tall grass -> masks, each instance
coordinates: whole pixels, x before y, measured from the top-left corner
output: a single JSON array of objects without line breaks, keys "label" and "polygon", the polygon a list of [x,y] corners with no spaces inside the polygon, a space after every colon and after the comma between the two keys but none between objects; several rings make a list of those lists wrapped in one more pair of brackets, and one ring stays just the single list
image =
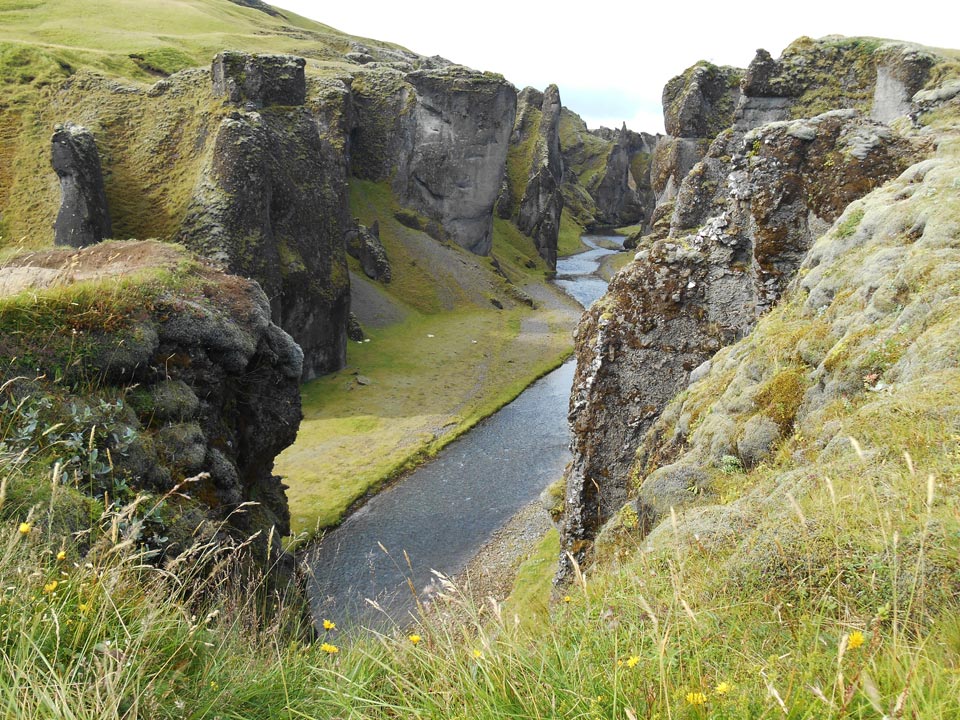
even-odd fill
[{"label": "tall grass", "polygon": [[673,536],[658,549],[628,548],[627,559],[607,570],[575,570],[574,582],[555,599],[549,623],[531,631],[493,599],[474,599],[447,578],[437,577],[441,590],[411,626],[386,633],[340,633],[335,616],[311,643],[298,604],[265,594],[265,583],[243,570],[244,545],[205,541],[160,565],[139,540],[145,498],[106,511],[85,530],[66,537],[54,532],[53,502],[12,506],[4,471],[0,499],[0,713],[7,717],[56,718],[950,718],[960,717],[960,616],[957,612],[960,532],[950,479],[929,478],[907,457],[879,478],[868,472],[839,479],[819,478],[816,493],[783,492],[777,500],[780,531],[757,539],[745,556],[699,544],[685,532],[683,517],[672,516],[661,531]]}]

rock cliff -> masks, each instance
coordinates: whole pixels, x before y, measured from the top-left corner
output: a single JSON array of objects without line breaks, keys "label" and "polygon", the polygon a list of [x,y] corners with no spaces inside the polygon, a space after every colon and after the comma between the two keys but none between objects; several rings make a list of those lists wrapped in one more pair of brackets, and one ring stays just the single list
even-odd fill
[{"label": "rock cliff", "polygon": [[347,229],[344,168],[336,152],[324,143],[315,118],[305,106],[304,62],[302,58],[222,53],[213,61],[213,92],[232,104],[245,103],[229,112],[215,131],[212,152],[198,182],[179,235],[184,244],[222,263],[232,272],[257,279],[269,297],[275,321],[290,332],[305,352],[304,379],[339,368],[345,362],[346,324],[349,311],[349,287],[343,239]]},{"label": "rock cliff", "polygon": [[497,212],[500,217],[513,220],[521,231],[532,239],[540,255],[552,270],[556,265],[560,218],[564,203],[561,188],[563,177],[563,162],[560,149],[559,128],[561,105],[559,89],[553,84],[542,93],[532,88],[526,88],[518,95],[518,108],[511,138],[506,171],[497,203]]},{"label": "rock cliff", "polygon": [[456,67],[435,70],[410,73],[404,78],[413,88],[415,102],[401,134],[399,155],[393,187],[401,202],[441,223],[447,233],[457,244],[479,255],[488,255],[492,245],[492,225],[493,211],[505,167],[510,135],[516,110],[516,90],[498,76],[490,76]]},{"label": "rock cliff", "polygon": [[626,127],[614,131],[605,127],[591,132],[579,116],[564,107],[560,121],[560,142],[565,172],[562,190],[566,206],[579,224],[585,228],[621,226],[637,223],[648,223],[653,210],[655,198],[651,191],[651,157],[658,140],[657,136],[629,131]]},{"label": "rock cliff", "polygon": [[57,127],[53,135],[51,163],[60,180],[61,203],[54,227],[54,244],[78,248],[97,243],[112,236],[111,223],[104,188],[100,159],[95,140],[88,129],[71,123]]},{"label": "rock cliff", "polygon": [[[607,295],[586,313],[576,335],[578,365],[571,401],[574,460],[567,477],[566,513],[563,523],[564,547],[578,551],[621,506],[640,477],[631,475],[638,451],[668,401],[685,387],[692,373],[721,348],[748,334],[760,316],[774,306],[804,261],[812,245],[853,202],[898,174],[933,148],[920,132],[896,131],[848,107],[807,118],[769,123],[744,132],[738,126],[744,114],[728,115],[734,125],[716,136],[704,161],[694,165],[683,179],[672,208],[670,227],[642,240],[636,260],[615,278]],[[742,443],[717,441],[710,451],[713,463],[730,454],[749,466],[757,462],[768,439],[780,437],[776,417],[754,422]],[[650,479],[650,486],[667,498],[675,486],[694,493],[701,481],[685,471],[676,477]],[[650,450],[643,472],[651,473],[664,458],[662,450]],[[840,52],[831,73],[844,78],[847,56]],[[694,129],[710,126],[689,114],[684,122]],[[646,509],[648,519],[666,508],[665,500]]]},{"label": "rock cliff", "polygon": [[[57,250],[20,255],[0,267],[0,309],[3,355],[12,359],[4,368],[5,391],[14,404],[24,400],[48,415],[48,426],[62,422],[48,436],[16,435],[31,448],[30,457],[57,458],[64,476],[102,501],[128,502],[139,492],[154,496],[155,510],[141,519],[148,529],[143,538],[165,557],[219,534],[241,541],[254,535],[255,556],[267,565],[279,560],[278,537],[289,533],[289,516],[283,484],[272,472],[274,457],[295,439],[300,419],[299,383],[304,355],[291,337],[272,322],[269,301],[256,282],[216,271],[173,246],[155,242],[109,242],[74,252]],[[43,464],[37,472],[48,474],[51,464]]]}]

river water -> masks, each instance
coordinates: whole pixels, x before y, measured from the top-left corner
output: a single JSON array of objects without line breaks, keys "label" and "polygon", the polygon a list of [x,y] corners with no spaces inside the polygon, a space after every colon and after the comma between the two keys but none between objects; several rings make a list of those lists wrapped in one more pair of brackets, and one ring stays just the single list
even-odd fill
[{"label": "river water", "polygon": [[[567,409],[575,366],[572,360],[531,385],[512,402],[439,452],[435,459],[376,496],[320,540],[308,553],[312,575],[308,588],[315,619],[331,618],[342,628],[358,624],[381,629],[395,624],[406,625],[416,608],[416,599],[427,600],[434,588],[432,569],[452,577],[460,572],[496,530],[504,525],[515,513],[535,499],[546,486],[560,477],[570,457]],[[604,293],[607,283],[596,274],[602,257],[622,246],[623,237],[583,236],[588,252],[559,260],[555,283],[587,307]]]}]

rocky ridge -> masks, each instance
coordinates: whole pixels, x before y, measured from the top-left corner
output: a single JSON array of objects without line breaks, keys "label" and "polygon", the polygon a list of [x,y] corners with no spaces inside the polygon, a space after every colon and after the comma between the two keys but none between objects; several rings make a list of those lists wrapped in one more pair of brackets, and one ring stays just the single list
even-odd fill
[{"label": "rocky ridge", "polygon": [[[683,493],[707,493],[707,474],[689,465],[671,476],[656,469],[671,457],[657,420],[666,405],[691,379],[703,376],[706,361],[719,349],[747,335],[763,313],[774,307],[808,256],[811,246],[852,203],[932,151],[928,137],[898,122],[894,129],[850,108],[743,130],[743,108],[754,102],[752,78],[763,73],[748,71],[736,113],[726,104],[733,127],[718,134],[706,156],[684,176],[672,208],[670,226],[643,240],[635,261],[615,278],[606,297],[587,312],[576,334],[578,366],[571,402],[574,460],[567,474],[566,512],[562,527],[564,548],[583,554],[589,541],[637,488],[648,488],[639,517],[649,526]],[[718,466],[728,455],[749,468],[781,438],[793,419],[779,416],[755,421],[741,436],[715,442],[704,460]],[[850,59],[829,39],[816,46],[821,55]],[[676,112],[692,128],[710,127],[710,121]],[[873,61],[880,65],[897,52],[886,45]],[[850,105],[868,91],[858,85],[846,95]],[[809,106],[795,85],[796,108]],[[768,62],[762,52],[751,69]],[[762,87],[776,86],[772,72]],[[831,71],[844,78],[842,63]],[[703,113],[716,105],[700,103]],[[677,82],[665,98],[676,96]]]}]

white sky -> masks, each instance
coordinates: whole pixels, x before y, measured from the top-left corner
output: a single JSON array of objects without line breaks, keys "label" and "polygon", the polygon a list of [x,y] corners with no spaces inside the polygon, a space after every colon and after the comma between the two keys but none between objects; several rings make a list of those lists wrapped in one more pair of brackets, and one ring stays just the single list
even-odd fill
[{"label": "white sky", "polygon": [[564,1],[482,0],[468,4],[421,0],[339,0],[267,0],[273,4],[355,35],[392,42],[424,55],[440,55],[456,63],[500,73],[519,88],[529,85],[542,89],[550,83],[558,84],[563,104],[582,116],[590,127],[627,125],[635,131],[662,132],[661,94],[664,83],[700,59],[744,68],[761,46],[775,57],[793,40],[804,35],[816,38],[832,34],[873,36],[906,40],[936,47],[960,47],[960,6],[953,0],[916,0],[907,7],[873,1],[823,0],[790,3],[773,0],[654,1]]}]

